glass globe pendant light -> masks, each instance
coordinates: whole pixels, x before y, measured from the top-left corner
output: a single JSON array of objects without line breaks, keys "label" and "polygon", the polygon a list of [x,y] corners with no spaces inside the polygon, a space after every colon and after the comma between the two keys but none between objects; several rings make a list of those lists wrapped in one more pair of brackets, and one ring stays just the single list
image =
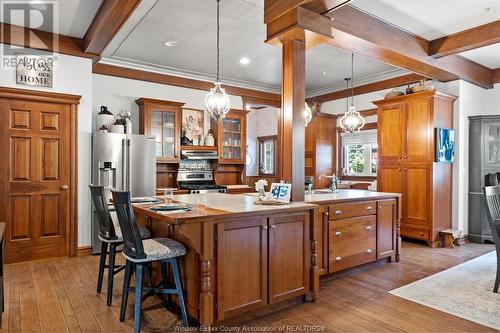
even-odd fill
[{"label": "glass globe pendant light", "polygon": [[345,114],[341,117],[340,121],[340,125],[344,132],[351,134],[359,131],[363,128],[365,124],[365,120],[356,109],[353,102],[354,98],[354,79],[353,81],[354,73],[354,53],[351,56],[351,78],[346,78],[346,80],[347,91],[349,87],[349,81],[351,81],[351,104],[349,107],[349,99],[347,96],[347,106]]},{"label": "glass globe pendant light", "polygon": [[205,96],[205,105],[206,109],[209,114],[214,120],[219,121],[224,118],[226,113],[229,112],[231,107],[230,104],[229,96],[225,93],[225,89],[221,87],[219,66],[220,67],[219,61],[220,57],[220,36],[219,38],[220,30],[220,0],[216,0],[217,2],[217,45],[217,60],[216,75],[216,79],[214,83],[214,88],[211,88],[209,93]]}]

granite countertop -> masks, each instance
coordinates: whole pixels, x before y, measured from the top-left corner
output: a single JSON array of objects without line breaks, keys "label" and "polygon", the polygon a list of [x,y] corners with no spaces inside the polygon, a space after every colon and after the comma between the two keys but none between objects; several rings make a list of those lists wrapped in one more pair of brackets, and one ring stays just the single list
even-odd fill
[{"label": "granite countertop", "polygon": [[336,193],[317,193],[310,196],[306,194],[305,198],[305,202],[312,203],[337,202],[353,201],[370,200],[375,200],[399,197],[402,195],[398,193],[377,192],[365,190],[351,189],[338,189]]}]

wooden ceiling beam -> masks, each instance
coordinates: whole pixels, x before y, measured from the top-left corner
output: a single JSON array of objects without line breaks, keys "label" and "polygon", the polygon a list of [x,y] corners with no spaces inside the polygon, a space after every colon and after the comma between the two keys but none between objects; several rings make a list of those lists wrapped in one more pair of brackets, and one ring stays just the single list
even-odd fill
[{"label": "wooden ceiling beam", "polygon": [[430,55],[436,58],[447,56],[463,52],[486,46],[493,44],[500,43],[500,20],[499,20],[476,27],[450,35],[430,41],[429,46],[429,55]]},{"label": "wooden ceiling beam", "polygon": [[[194,89],[208,91],[213,87],[213,83],[211,82],[186,78],[170,75],[134,69],[106,64],[98,63],[93,66],[93,73],[98,74],[130,79],[156,83]],[[223,85],[227,94],[238,96],[245,96],[257,99],[260,99],[272,101],[281,101],[281,95],[277,94],[233,86]]]},{"label": "wooden ceiling beam", "polygon": [[72,37],[68,36],[24,27],[5,23],[0,23],[0,43],[10,45],[38,50],[63,54],[93,59],[99,59],[98,55],[82,51],[82,47],[83,43],[82,39]]},{"label": "wooden ceiling beam", "polygon": [[[406,85],[418,82],[426,78],[424,76],[417,74],[409,74],[384,80],[367,84],[360,86],[354,87],[354,95],[359,95],[387,89]],[[337,91],[313,97],[307,99],[309,100],[323,103],[329,101],[345,98],[351,95],[351,89],[345,89],[343,90]]]},{"label": "wooden ceiling beam", "polygon": [[109,43],[141,2],[141,0],[104,0],[92,22],[83,39],[83,51],[98,54],[100,55]]},{"label": "wooden ceiling beam", "polygon": [[500,83],[500,68],[496,68],[498,69],[494,69],[492,73],[492,79],[493,83]]}]

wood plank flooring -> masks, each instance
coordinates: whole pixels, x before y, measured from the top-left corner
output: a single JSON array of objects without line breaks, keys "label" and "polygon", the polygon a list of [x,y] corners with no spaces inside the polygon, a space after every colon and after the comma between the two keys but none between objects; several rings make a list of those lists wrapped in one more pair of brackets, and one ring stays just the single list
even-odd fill
[{"label": "wood plank flooring", "polygon": [[[388,291],[456,265],[493,250],[493,246],[488,245],[468,244],[456,249],[432,249],[420,244],[404,242],[400,263],[388,263],[382,262],[352,270],[333,279],[322,280],[317,302],[311,303],[301,303],[269,315],[231,322],[227,325],[266,326],[287,326],[322,325],[324,332],[490,332],[494,330],[388,294]],[[131,332],[133,327],[133,296],[129,300],[126,321],[121,324],[118,319],[123,275],[116,276],[112,307],[106,307],[105,281],[102,294],[96,296],[98,257],[87,256],[5,265],[5,297],[6,303],[1,332]],[[180,324],[178,317],[162,308],[159,299],[148,298],[143,307],[142,331],[168,332],[173,330],[172,325]]]}]

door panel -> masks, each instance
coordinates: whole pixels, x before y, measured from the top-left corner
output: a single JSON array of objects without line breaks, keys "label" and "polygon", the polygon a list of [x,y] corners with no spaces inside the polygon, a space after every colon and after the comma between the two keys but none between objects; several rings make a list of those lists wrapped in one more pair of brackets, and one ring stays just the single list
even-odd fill
[{"label": "door panel", "polygon": [[69,255],[69,226],[70,144],[70,105],[5,99],[0,99],[0,141],[8,151],[4,155],[10,157],[0,162],[6,172],[1,173],[0,184],[4,198],[0,205],[0,217],[7,219],[7,227],[5,249],[5,262],[12,262]]},{"label": "door panel", "polygon": [[390,199],[388,200],[381,200],[377,202],[377,259],[379,259],[395,255],[397,243],[396,231],[397,217],[397,199]]},{"label": "door panel", "polygon": [[307,214],[295,214],[279,217],[274,217],[269,219],[269,265],[270,269],[269,276],[269,303],[274,303],[292,297],[290,296],[306,294],[309,283],[310,255],[309,228],[309,218]]},{"label": "door panel", "polygon": [[406,150],[404,158],[406,161],[413,162],[433,161],[433,132],[432,111],[428,104],[429,102],[427,98],[417,98],[410,101],[406,114]]},{"label": "door panel", "polygon": [[425,164],[423,165],[407,165],[404,170],[405,176],[405,197],[403,215],[403,224],[421,225],[427,227],[429,226],[430,218],[430,199],[432,196],[427,192],[429,188],[432,188],[431,183],[431,167]]},{"label": "door panel", "polygon": [[379,156],[380,163],[384,164],[397,163],[401,160],[403,154],[404,140],[404,118],[405,104],[396,104],[394,105],[390,105],[378,110],[378,124],[379,128],[378,132]]},{"label": "door panel", "polygon": [[378,168],[378,187],[379,191],[384,192],[398,193],[403,194],[403,174],[401,166],[397,165],[390,166],[384,165]]},{"label": "door panel", "polygon": [[[217,271],[218,301],[218,320],[224,319],[267,304],[267,246],[268,239],[266,218],[255,218],[251,220],[238,220],[217,224],[218,252]],[[244,279],[244,287],[241,285]]]}]

